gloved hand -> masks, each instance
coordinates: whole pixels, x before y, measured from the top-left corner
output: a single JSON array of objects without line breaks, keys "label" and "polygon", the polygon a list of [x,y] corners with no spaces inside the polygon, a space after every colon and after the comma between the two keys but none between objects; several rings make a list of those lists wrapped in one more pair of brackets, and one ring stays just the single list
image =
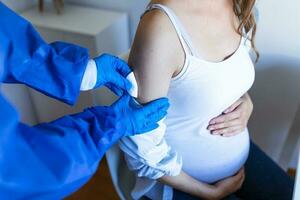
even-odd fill
[{"label": "gloved hand", "polygon": [[104,85],[114,92],[117,96],[122,96],[124,91],[128,91],[131,87],[131,83],[126,79],[126,77],[131,71],[130,67],[128,66],[126,62],[114,56],[108,54],[104,54],[100,56],[95,58],[94,58],[97,68],[97,81],[95,87],[96,88],[97,88]]},{"label": "gloved hand", "polygon": [[117,132],[123,136],[131,136],[137,134],[148,132],[158,127],[158,122],[166,116],[169,105],[168,98],[163,98],[155,100],[142,106],[136,103],[135,102],[134,98],[126,94],[123,96],[111,106],[106,108],[105,115],[103,115],[103,107],[98,107],[90,108],[91,113],[92,112],[97,116],[103,120],[100,121],[105,121],[105,128],[113,129]]}]

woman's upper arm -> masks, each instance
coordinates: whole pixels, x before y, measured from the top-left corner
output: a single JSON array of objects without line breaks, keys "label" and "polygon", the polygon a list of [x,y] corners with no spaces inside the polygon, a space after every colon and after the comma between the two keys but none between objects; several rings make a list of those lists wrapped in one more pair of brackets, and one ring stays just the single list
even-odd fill
[{"label": "woman's upper arm", "polygon": [[129,65],[132,66],[138,85],[138,101],[141,103],[146,103],[150,101],[167,95],[168,90],[171,78],[176,70],[176,59],[174,59],[174,51],[170,51],[174,48],[174,40],[172,45],[172,40],[176,39],[176,35],[170,33],[170,23],[164,14],[159,11],[155,10],[144,16],[139,25],[129,58]]},{"label": "woman's upper arm", "polygon": [[[129,58],[129,65],[132,66],[138,85],[138,101],[141,103],[146,103],[150,101],[167,95],[170,81],[175,70],[172,66],[176,66],[175,59],[171,58],[175,55],[169,48],[174,48],[167,45],[169,41],[175,38],[176,41],[176,34],[173,38],[168,36],[168,32],[165,28],[164,23],[169,23],[166,18],[160,19],[162,18],[161,14],[156,11],[144,16],[139,25]],[[160,121],[160,126],[156,129],[150,132],[143,134],[130,137],[125,137],[120,140],[119,145],[121,149],[125,152],[125,156],[129,169],[134,170],[137,175],[143,177],[147,177],[152,179],[156,179],[164,175],[176,175],[180,173],[182,164],[181,157],[169,147],[164,138],[165,131],[166,127],[164,123]]]}]

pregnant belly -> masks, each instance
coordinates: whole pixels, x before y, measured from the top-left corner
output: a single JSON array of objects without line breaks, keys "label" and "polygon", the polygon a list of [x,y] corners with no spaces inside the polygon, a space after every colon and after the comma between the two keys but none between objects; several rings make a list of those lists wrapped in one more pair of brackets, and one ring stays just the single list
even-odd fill
[{"label": "pregnant belly", "polygon": [[248,132],[247,128],[245,131],[235,136],[231,137],[227,137],[215,136],[208,133],[195,136],[188,138],[168,137],[167,141],[170,146],[182,156],[183,162],[183,170],[188,174],[198,180],[204,182],[209,183],[213,183],[227,177],[234,175],[244,164],[247,159],[249,152],[250,141]]}]

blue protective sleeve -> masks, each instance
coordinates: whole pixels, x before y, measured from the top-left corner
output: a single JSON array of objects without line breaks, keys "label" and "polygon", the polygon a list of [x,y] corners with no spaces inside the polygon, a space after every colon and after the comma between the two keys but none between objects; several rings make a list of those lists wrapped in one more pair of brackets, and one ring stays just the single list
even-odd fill
[{"label": "blue protective sleeve", "polygon": [[106,107],[97,107],[97,118],[89,108],[81,113],[63,117],[51,123],[45,123],[34,127],[30,127],[19,122],[18,114],[14,109],[0,94],[0,108],[1,112],[0,117],[0,199],[61,199],[75,191],[87,182],[95,172],[102,157],[107,149],[121,137],[120,132],[108,127],[113,127],[106,124],[110,122],[108,110]]},{"label": "blue protective sleeve", "polygon": [[55,98],[69,104],[74,104],[79,94],[82,78],[86,68],[89,57],[87,49],[75,45],[62,42],[56,42],[49,44],[44,41],[30,23],[12,11],[0,2],[0,54],[1,66],[3,66],[3,81],[9,83],[21,83],[33,88],[47,95]]}]

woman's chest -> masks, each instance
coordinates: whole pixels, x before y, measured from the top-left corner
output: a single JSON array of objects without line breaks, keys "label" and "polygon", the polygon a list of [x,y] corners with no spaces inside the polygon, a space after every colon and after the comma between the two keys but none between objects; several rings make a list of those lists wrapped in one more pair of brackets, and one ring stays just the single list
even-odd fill
[{"label": "woman's chest", "polygon": [[207,60],[215,62],[221,61],[225,58],[230,55],[237,50],[238,47],[241,40],[241,35],[237,31],[239,25],[239,21],[235,15],[231,11],[224,14],[215,16],[208,13],[202,15],[198,13],[183,15],[181,16],[184,31],[194,47],[201,57]]},{"label": "woman's chest", "polygon": [[181,117],[179,116],[203,118],[212,114],[220,114],[222,111],[233,103],[251,88],[254,81],[255,74],[254,67],[248,53],[244,52],[237,52],[237,54],[233,57],[221,63],[212,63],[203,61],[193,58],[189,59],[189,63],[181,77],[171,82],[170,88],[168,93],[168,97],[170,100],[171,106],[168,117]]}]

